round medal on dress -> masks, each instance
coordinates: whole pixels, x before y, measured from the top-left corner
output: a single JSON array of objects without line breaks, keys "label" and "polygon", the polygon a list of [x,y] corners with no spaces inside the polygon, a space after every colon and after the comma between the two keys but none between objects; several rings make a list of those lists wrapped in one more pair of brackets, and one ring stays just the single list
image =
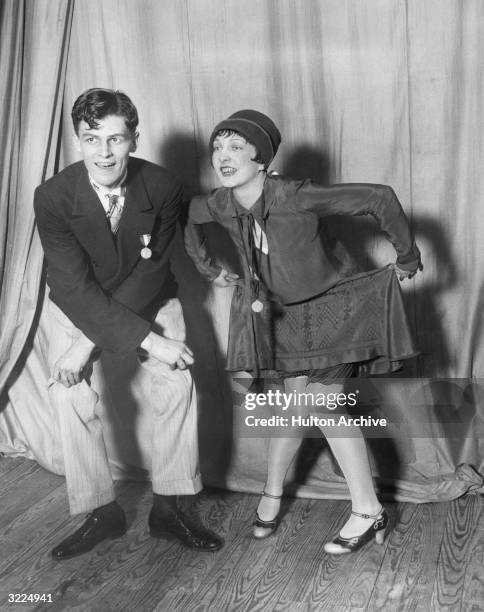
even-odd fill
[{"label": "round medal on dress", "polygon": [[257,299],[252,303],[251,308],[252,310],[257,313],[261,312],[263,309],[263,303],[258,299]]},{"label": "round medal on dress", "polygon": [[142,258],[144,259],[148,259],[151,258],[152,252],[148,247],[144,247],[141,251],[140,253]]}]

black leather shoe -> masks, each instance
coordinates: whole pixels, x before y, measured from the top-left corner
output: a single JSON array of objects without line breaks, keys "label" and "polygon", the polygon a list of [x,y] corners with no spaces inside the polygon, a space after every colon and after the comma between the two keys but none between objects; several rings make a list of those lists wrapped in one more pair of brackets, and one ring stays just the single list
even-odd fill
[{"label": "black leather shoe", "polygon": [[61,560],[71,558],[89,551],[103,540],[108,538],[113,539],[122,536],[126,531],[126,520],[124,512],[120,506],[115,502],[96,509],[91,513],[87,515],[87,519],[79,529],[69,536],[53,549],[51,553],[52,557],[57,560]]},{"label": "black leather shoe", "polygon": [[177,539],[186,546],[197,551],[218,551],[223,545],[223,540],[201,525],[196,523],[190,519],[179,510],[166,512],[167,511],[161,511],[153,507],[150,513],[148,522],[149,526],[150,535],[155,538],[172,539]]}]

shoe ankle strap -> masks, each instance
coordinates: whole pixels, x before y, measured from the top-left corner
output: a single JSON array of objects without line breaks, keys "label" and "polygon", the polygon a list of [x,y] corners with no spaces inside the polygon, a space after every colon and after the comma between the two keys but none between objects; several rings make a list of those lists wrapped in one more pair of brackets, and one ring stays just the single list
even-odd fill
[{"label": "shoe ankle strap", "polygon": [[355,512],[356,511],[351,511],[351,514],[365,519],[372,519],[374,520],[380,517],[384,510],[382,506],[377,514],[373,515]]},{"label": "shoe ankle strap", "polygon": [[269,494],[264,491],[262,491],[261,495],[269,498],[277,500],[281,499],[282,495],[276,496]]}]

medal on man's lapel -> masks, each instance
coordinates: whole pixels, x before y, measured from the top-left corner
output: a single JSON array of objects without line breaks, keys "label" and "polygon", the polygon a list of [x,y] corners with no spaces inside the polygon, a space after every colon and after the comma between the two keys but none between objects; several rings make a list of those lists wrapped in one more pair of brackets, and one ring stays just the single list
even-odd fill
[{"label": "medal on man's lapel", "polygon": [[152,254],[152,251],[148,246],[151,240],[151,234],[142,234],[144,235],[140,235],[140,240],[143,247],[140,252],[140,254],[143,259],[147,259],[151,258]]}]

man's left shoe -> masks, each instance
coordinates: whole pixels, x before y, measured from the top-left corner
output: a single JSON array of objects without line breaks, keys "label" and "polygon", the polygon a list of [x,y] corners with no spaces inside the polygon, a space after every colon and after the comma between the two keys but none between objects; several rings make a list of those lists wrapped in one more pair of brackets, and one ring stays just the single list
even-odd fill
[{"label": "man's left shoe", "polygon": [[172,539],[177,539],[186,546],[197,551],[209,551],[213,552],[219,550],[223,545],[223,540],[201,525],[196,523],[185,515],[179,510],[161,511],[153,507],[150,513],[148,522],[149,526],[150,535],[155,538]]}]

